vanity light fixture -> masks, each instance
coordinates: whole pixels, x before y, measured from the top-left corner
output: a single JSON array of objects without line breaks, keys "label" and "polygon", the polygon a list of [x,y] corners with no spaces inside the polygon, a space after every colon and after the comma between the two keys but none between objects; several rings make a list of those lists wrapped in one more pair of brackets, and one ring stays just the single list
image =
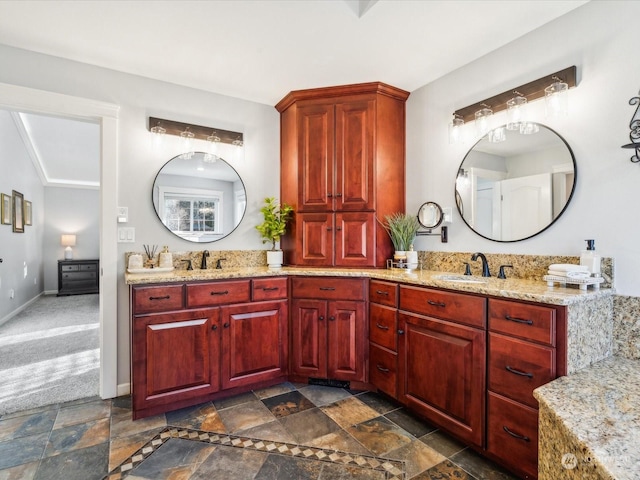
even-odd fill
[{"label": "vanity light fixture", "polygon": [[465,122],[460,116],[454,114],[453,118],[449,126],[449,144],[460,144],[464,143],[464,140],[462,128]]},{"label": "vanity light fixture", "polygon": [[215,163],[218,157],[219,147],[221,140],[219,136],[217,136],[215,130],[211,135],[207,136],[207,141],[209,144],[208,153],[205,154],[203,161],[209,163]]},{"label": "vanity light fixture", "polygon": [[[215,143],[220,144],[237,145],[238,140],[243,146],[243,133],[239,132],[225,130],[208,126],[202,126],[153,117],[149,117],[147,129],[152,133],[173,135],[181,137],[189,136],[193,146],[193,141],[198,140],[211,142],[210,149],[213,148]],[[183,150],[186,152],[194,148]],[[191,135],[182,135],[187,132]],[[217,156],[216,152],[211,153]]]},{"label": "vanity light fixture", "polygon": [[189,159],[194,155],[193,146],[193,141],[195,134],[188,130],[191,127],[187,127],[184,131],[179,134],[182,139],[182,149],[184,153],[181,156],[181,158],[185,159]]},{"label": "vanity light fixture", "polygon": [[520,92],[515,91],[516,96],[507,101],[507,122],[506,126],[507,130],[514,131],[519,130],[526,115],[526,107],[527,99]]},{"label": "vanity light fixture", "polygon": [[629,125],[630,131],[629,137],[631,141],[631,143],[623,145],[622,148],[629,149],[634,149],[635,153],[631,156],[630,161],[633,163],[640,163],[640,96],[634,96],[629,101],[629,105],[638,105],[631,120]]},{"label": "vanity light fixture", "polygon": [[[490,108],[494,114],[509,108],[509,101],[518,97],[524,98],[526,103],[521,101],[520,108],[531,101],[542,98],[548,98],[547,102],[551,102],[551,105],[547,111],[552,114],[551,108],[557,107],[566,112],[568,104],[568,90],[577,85],[577,71],[576,66],[571,66],[528,83],[483,100],[455,111],[454,118],[459,118],[468,123],[476,119],[476,113],[485,108]],[[485,122],[486,118],[483,114],[480,118],[480,122]],[[525,121],[524,116],[521,121]]]}]

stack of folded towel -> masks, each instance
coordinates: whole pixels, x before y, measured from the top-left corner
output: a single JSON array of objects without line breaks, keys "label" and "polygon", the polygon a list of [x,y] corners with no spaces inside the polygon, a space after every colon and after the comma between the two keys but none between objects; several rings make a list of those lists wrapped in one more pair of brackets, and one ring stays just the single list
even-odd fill
[{"label": "stack of folded towel", "polygon": [[578,265],[574,264],[551,264],[548,269],[548,275],[559,277],[563,277],[571,279],[586,279],[591,277],[591,275],[587,267],[587,266]]}]

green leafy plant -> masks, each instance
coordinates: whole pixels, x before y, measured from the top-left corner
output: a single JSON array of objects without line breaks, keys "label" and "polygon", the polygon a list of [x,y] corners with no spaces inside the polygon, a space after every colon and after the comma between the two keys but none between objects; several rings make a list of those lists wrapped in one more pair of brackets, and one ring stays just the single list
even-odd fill
[{"label": "green leafy plant", "polygon": [[413,243],[420,226],[416,216],[411,215],[404,213],[396,213],[384,216],[386,222],[380,222],[389,235],[396,251],[408,251]]},{"label": "green leafy plant", "polygon": [[286,232],[287,223],[291,219],[293,212],[293,207],[285,203],[279,204],[275,197],[266,197],[264,200],[264,205],[260,210],[265,220],[260,224],[255,227],[260,233],[263,243],[272,242],[272,251],[276,251],[276,244]]}]

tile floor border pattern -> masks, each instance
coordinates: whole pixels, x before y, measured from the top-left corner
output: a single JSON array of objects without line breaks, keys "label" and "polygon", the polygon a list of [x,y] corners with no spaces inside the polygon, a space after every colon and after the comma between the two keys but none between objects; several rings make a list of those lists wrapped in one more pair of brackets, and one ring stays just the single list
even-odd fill
[{"label": "tile floor border pattern", "polygon": [[104,477],[104,480],[118,480],[126,478],[131,471],[153,454],[161,446],[171,438],[177,438],[181,439],[239,448],[245,448],[267,453],[296,457],[309,460],[315,460],[349,466],[353,466],[383,472],[386,480],[406,480],[406,467],[404,461],[352,453],[288,443],[256,439],[234,435],[217,433],[181,427],[169,426],[158,433],[142,447],[116,467]]}]

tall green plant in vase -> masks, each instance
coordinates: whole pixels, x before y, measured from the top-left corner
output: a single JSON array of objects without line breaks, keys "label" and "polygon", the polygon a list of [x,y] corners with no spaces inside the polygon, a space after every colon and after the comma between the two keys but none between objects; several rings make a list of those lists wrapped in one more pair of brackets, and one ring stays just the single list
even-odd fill
[{"label": "tall green plant in vase", "polygon": [[[390,237],[395,249],[394,258],[395,262],[403,263],[407,262],[407,252],[413,249],[413,245],[420,225],[416,216],[398,212],[385,216],[385,222],[381,222]],[[415,268],[413,259],[409,262],[412,264],[410,268]]]},{"label": "tall green plant in vase", "polygon": [[267,262],[269,267],[281,267],[283,259],[282,250],[276,248],[276,244],[286,232],[287,224],[291,218],[293,213],[293,207],[285,203],[280,204],[275,197],[266,197],[260,211],[263,215],[264,221],[256,227],[261,236],[263,243],[271,243],[271,250],[267,251]]}]

